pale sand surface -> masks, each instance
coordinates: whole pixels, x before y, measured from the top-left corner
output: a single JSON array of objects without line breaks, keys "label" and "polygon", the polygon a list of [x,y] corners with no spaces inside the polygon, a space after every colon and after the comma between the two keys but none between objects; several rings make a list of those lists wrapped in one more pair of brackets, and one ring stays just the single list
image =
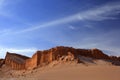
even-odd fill
[{"label": "pale sand surface", "polygon": [[65,64],[60,64],[54,67],[44,67],[36,69],[32,71],[28,71],[24,72],[25,74],[24,76],[20,76],[12,78],[11,77],[9,78],[1,78],[0,80],[120,80],[120,66],[114,66],[108,63],[102,61],[98,61],[98,64],[88,64],[90,65],[77,64],[71,63],[73,64],[69,64],[63,63]]}]

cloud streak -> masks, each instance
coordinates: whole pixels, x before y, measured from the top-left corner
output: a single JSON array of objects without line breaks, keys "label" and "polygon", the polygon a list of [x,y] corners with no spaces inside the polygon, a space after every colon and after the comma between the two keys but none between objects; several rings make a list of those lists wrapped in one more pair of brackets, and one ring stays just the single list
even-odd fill
[{"label": "cloud streak", "polygon": [[80,12],[76,14],[70,15],[70,16],[55,20],[48,22],[46,22],[42,24],[35,26],[33,26],[29,28],[22,30],[18,32],[15,33],[22,33],[36,30],[42,28],[53,26],[61,24],[63,24],[75,21],[87,21],[85,20],[92,21],[96,21],[111,20],[112,20],[117,18],[115,16],[120,14],[120,2],[115,2],[113,3],[108,3],[104,5],[96,7],[92,9],[87,10],[82,12]]},{"label": "cloud streak", "polygon": [[[18,34],[30,32],[43,28],[46,28],[54,26],[61,24],[64,24],[76,21],[96,21],[111,20],[118,19],[115,16],[120,14],[120,2],[116,2],[112,3],[109,3],[99,6],[96,7],[91,9],[76,13],[77,14],[73,14],[69,16],[59,19],[54,20],[52,21],[46,22],[42,24],[34,25],[27,25],[32,27],[30,27],[25,29],[20,30],[16,30],[8,29],[1,31],[0,34],[3,34],[3,36],[6,35]],[[89,40],[84,42],[87,44],[84,44],[82,45],[80,42],[80,41],[76,43],[70,42],[67,43],[71,45],[69,46],[84,47],[82,46],[84,45],[85,49],[87,46],[88,48],[91,47],[97,47],[101,49],[105,49],[114,51],[119,52],[120,52],[120,50],[118,48],[114,47],[111,48],[109,45],[107,46],[102,45],[99,41],[93,39],[96,39],[96,37],[94,37],[89,45],[89,43],[86,43],[86,42],[90,42],[90,39],[87,39]],[[7,52],[5,51],[8,51],[18,53],[22,53],[26,54],[30,53],[34,54],[32,53],[38,49],[32,48],[23,49],[9,48],[1,48],[0,51],[1,51],[0,53],[3,57],[4,55],[2,54]],[[0,8],[3,8],[3,5],[4,1],[7,1],[5,0],[0,0]],[[70,29],[75,29],[75,27],[73,26],[69,26]],[[0,15],[2,14],[2,17],[3,16],[7,14],[3,14],[2,13],[1,9],[0,11]],[[87,25],[84,27],[92,28],[91,26]],[[97,37],[97,39],[102,39],[103,37],[103,36],[100,38]],[[60,43],[64,43],[64,41],[62,42],[58,42],[58,44]],[[104,42],[105,40],[100,41],[105,43],[107,42]],[[103,38],[108,38],[108,36],[107,36]],[[56,43],[54,40],[53,43]],[[65,44],[67,44],[66,41]],[[20,19],[19,21],[21,21]]]},{"label": "cloud streak", "polygon": [[87,20],[100,21],[110,19],[116,19],[114,16],[119,14],[120,12],[120,2],[115,2],[117,3],[112,3],[106,4],[91,10],[86,11],[84,14],[84,11],[82,17],[80,14],[79,17],[82,21],[83,20]]},{"label": "cloud streak", "polygon": [[[99,6],[96,7],[88,10],[77,13],[63,18],[54,20],[52,21],[46,22],[42,24],[34,25],[29,25],[27,26],[31,26],[31,27],[17,31],[12,31],[8,33],[10,34],[19,34],[33,31],[37,30],[41,28],[44,28],[54,26],[61,24],[64,24],[77,21],[99,21],[108,20],[112,20],[117,19],[115,16],[120,14],[120,2],[113,2],[109,3]],[[0,5],[2,5],[2,3],[6,0],[1,0],[0,3],[1,3]]]},{"label": "cloud streak", "polygon": [[23,49],[11,48],[7,48],[1,47],[0,50],[0,58],[4,58],[6,53],[7,52],[18,53],[23,54],[27,56],[31,56],[34,52],[35,54],[35,51],[39,50],[35,48],[29,48]]}]

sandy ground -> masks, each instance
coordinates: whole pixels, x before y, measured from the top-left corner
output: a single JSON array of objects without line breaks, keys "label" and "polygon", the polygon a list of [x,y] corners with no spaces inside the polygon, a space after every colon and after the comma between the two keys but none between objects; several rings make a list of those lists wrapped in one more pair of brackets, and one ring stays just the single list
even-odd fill
[{"label": "sandy ground", "polygon": [[[31,71],[31,70],[20,72],[24,75],[9,77],[10,76],[6,77],[1,73],[0,74],[4,76],[1,76],[4,78],[0,78],[0,80],[120,80],[120,66],[115,66],[111,65],[108,63],[106,63],[102,61],[98,61],[98,64],[94,64],[90,65],[92,64],[87,65],[79,64],[69,63],[71,64],[66,63],[60,64],[54,67],[44,67],[36,69]],[[16,74],[19,73],[18,71]],[[14,71],[13,73],[15,73]]]}]

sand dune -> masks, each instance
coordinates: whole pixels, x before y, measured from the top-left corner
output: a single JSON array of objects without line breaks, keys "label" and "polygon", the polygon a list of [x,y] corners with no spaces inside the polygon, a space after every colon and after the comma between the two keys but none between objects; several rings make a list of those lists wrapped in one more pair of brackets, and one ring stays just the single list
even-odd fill
[{"label": "sand dune", "polygon": [[72,64],[72,62],[64,63],[59,64],[53,67],[49,66],[38,68],[33,70],[23,71],[12,71],[12,76],[7,76],[9,75],[5,76],[3,75],[1,79],[0,80],[120,80],[120,67],[118,66],[114,66],[111,64],[107,62],[101,60],[97,60],[96,62],[95,60],[96,64],[90,64],[86,65],[82,64],[77,64],[73,62]]}]

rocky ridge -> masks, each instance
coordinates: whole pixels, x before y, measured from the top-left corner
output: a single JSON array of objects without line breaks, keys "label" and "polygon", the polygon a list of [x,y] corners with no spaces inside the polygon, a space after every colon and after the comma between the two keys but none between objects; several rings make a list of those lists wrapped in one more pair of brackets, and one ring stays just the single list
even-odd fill
[{"label": "rocky ridge", "polygon": [[5,59],[0,59],[0,66],[6,65],[7,66],[11,67],[13,69],[18,70],[29,69],[33,69],[39,66],[42,66],[47,65],[52,62],[55,61],[67,62],[68,61],[76,61],[78,63],[85,63],[85,61],[87,61],[93,63],[94,63],[93,60],[101,59],[107,61],[112,63],[110,64],[116,65],[120,65],[120,57],[113,56],[109,56],[105,54],[100,50],[95,48],[96,49],[76,49],[71,47],[57,46],[59,47],[50,48],[52,49],[42,51],[38,51],[34,54],[33,55],[31,58],[18,54],[14,53],[11,53],[7,52],[6,55]]}]

